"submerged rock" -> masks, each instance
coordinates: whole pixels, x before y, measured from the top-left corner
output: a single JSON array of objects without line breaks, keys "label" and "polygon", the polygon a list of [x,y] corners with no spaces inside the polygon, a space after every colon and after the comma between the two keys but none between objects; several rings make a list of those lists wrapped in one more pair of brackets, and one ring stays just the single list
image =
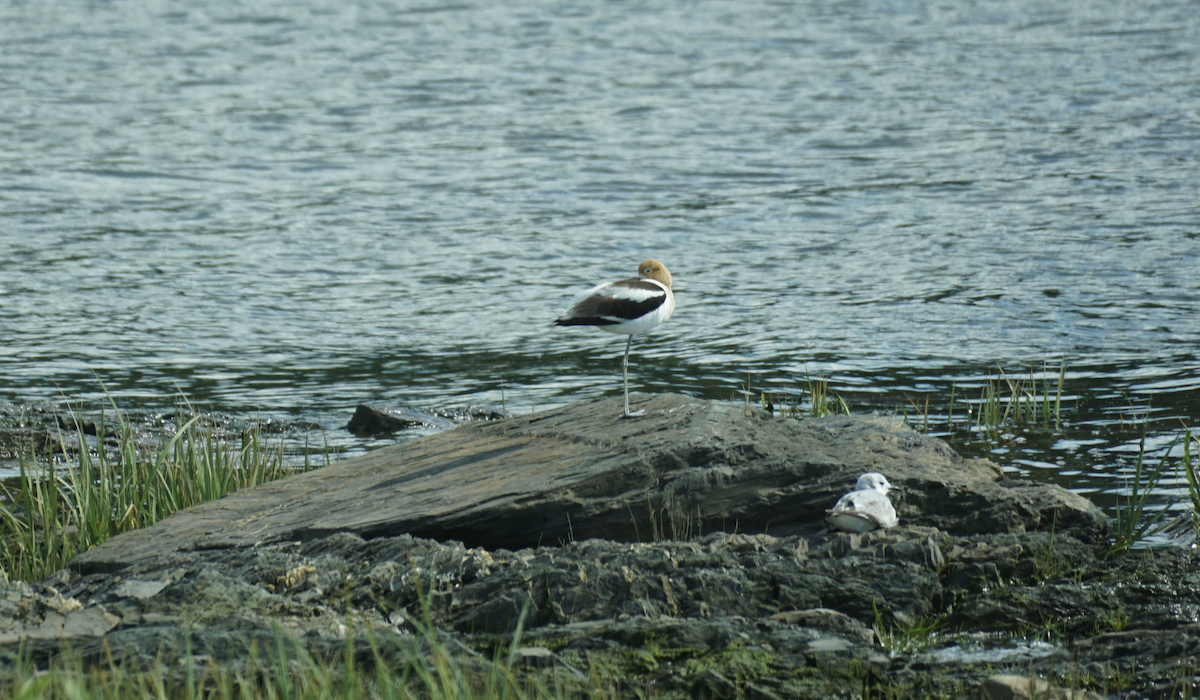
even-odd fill
[{"label": "submerged rock", "polygon": [[405,408],[393,408],[381,407],[369,404],[360,404],[346,426],[346,430],[355,435],[369,435],[388,434],[416,427],[432,427],[446,429],[455,425],[452,421],[433,414]]},{"label": "submerged rock", "polygon": [[[0,585],[0,658],[22,645],[34,658],[47,658],[63,645],[91,660],[118,648],[132,662],[198,654],[235,667],[250,648],[276,648],[270,638],[284,630],[310,655],[339,657],[347,635],[369,634],[378,649],[417,644],[426,625],[436,628],[439,642],[468,654],[512,643],[519,628],[524,672],[586,674],[592,669],[666,697],[815,697],[956,695],[1002,669],[1003,663],[934,667],[912,638],[936,642],[936,630],[1034,632],[1051,619],[1063,651],[1037,660],[1038,673],[1057,676],[1093,662],[1101,669],[1089,676],[1102,685],[1104,663],[1144,669],[1200,648],[1193,610],[1179,601],[1200,591],[1196,553],[1181,551],[1136,588],[1122,588],[1121,576],[1136,580],[1136,566],[1097,559],[1108,538],[1108,518],[1087,500],[1055,486],[1006,479],[991,462],[961,459],[941,441],[917,434],[895,419],[841,417],[799,422],[774,418],[731,404],[670,395],[649,398],[645,419],[619,420],[620,400],[595,401],[487,425],[473,423],[188,509],[148,529],[120,536],[74,559],[71,568],[36,586]],[[825,510],[866,471],[880,471],[897,487],[898,527],[864,533],[837,533],[824,524]],[[53,638],[31,632],[58,624],[58,599],[87,618]],[[1166,683],[1160,671],[1145,683]]]}]

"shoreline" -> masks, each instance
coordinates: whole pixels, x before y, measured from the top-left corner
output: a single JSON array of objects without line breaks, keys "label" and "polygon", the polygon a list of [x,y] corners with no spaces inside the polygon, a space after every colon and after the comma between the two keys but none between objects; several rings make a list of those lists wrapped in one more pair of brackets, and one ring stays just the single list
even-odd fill
[{"label": "shoreline", "polygon": [[[1200,600],[1195,550],[1138,551],[1106,558],[1110,522],[1093,505],[1063,489],[1007,479],[986,460],[963,460],[943,443],[890,419],[839,416],[790,422],[730,404],[674,395],[637,395],[649,418],[620,422],[613,398],[453,429],[202,504],[83,553],[67,569],[39,584],[7,584],[7,595],[30,613],[7,621],[9,658],[15,643],[45,664],[66,645],[87,664],[106,648],[124,648],[131,663],[153,665],[163,649],[201,648],[218,667],[237,669],[237,650],[280,630],[321,659],[353,638],[389,646],[418,636],[426,619],[450,648],[509,650],[518,631],[533,667],[515,672],[524,677],[599,672],[666,697],[727,692],[771,696],[922,693],[951,698],[1003,669],[1105,693],[1117,688],[1158,688],[1185,678],[1165,642],[1200,645],[1200,631],[1184,611],[1164,613],[1182,599]],[[855,535],[830,532],[800,504],[831,502],[846,480],[869,464],[904,486],[898,528]],[[997,656],[1038,640],[1052,647],[1039,656]],[[931,652],[957,647],[963,654],[937,657]],[[971,650],[986,661],[962,662]]]}]

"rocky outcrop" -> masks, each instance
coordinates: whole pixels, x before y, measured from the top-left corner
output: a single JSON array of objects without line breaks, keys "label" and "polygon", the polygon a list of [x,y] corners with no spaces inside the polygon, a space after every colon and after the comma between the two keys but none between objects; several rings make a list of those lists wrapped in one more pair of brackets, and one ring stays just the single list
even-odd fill
[{"label": "rocky outcrop", "polygon": [[81,572],[114,571],[173,551],[208,550],[289,541],[309,541],[345,531],[368,539],[404,534],[440,540],[454,539],[476,547],[516,549],[587,539],[633,542],[668,537],[679,539],[720,531],[761,532],[779,536],[817,533],[825,529],[824,512],[866,471],[881,471],[900,491],[895,497],[901,522],[961,535],[1050,529],[1092,544],[1107,540],[1109,519],[1089,501],[1055,485],[1004,481],[998,467],[989,461],[962,459],[942,441],[917,434],[897,418],[836,417],[809,421],[782,420],[735,404],[661,394],[646,402],[646,418],[618,421],[610,400],[570,406],[500,422],[473,424],[395,446],[192,508],[155,526],[117,538],[78,557],[72,565]]},{"label": "rocky outcrop", "polygon": [[[511,643],[518,629],[530,672],[603,673],[671,697],[854,697],[871,694],[950,696],[1008,667],[1016,675],[1087,679],[1096,688],[1112,676],[1153,689],[1180,678],[1170,661],[1200,652],[1195,616],[1197,554],[1187,549],[1110,561],[1097,558],[1108,537],[1108,518],[1086,500],[1058,487],[1006,479],[991,462],[961,459],[942,442],[915,433],[894,419],[842,417],[802,421],[778,420],[733,404],[657,395],[644,402],[647,418],[620,421],[620,400],[585,403],[492,424],[470,425],[402,444],[184,511],[148,529],[124,535],[76,558],[69,569],[41,584],[0,586],[0,659],[20,645],[37,659],[53,655],[65,641],[75,653],[99,660],[107,648],[144,663],[192,654],[236,666],[247,650],[285,632],[310,654],[339,656],[349,635],[369,633],[376,648],[412,644],[412,632],[428,623],[464,654]],[[899,527],[853,535],[828,530],[822,516],[863,471],[882,471],[896,487]],[[973,632],[1050,637],[1037,657],[987,657]]]},{"label": "rocky outcrop", "polygon": [[[835,533],[784,537],[715,533],[697,541],[632,543],[591,540],[517,551],[484,549],[402,535],[368,540],[347,532],[299,543],[174,554],[153,567],[132,565],[119,576],[65,572],[38,586],[8,586],[0,627],[11,631],[0,646],[12,657],[19,643],[34,660],[44,660],[66,643],[74,653],[100,661],[108,649],[135,663],[169,663],[193,655],[237,668],[251,648],[276,648],[276,636],[285,632],[311,654],[334,659],[344,651],[346,634],[369,635],[377,646],[400,649],[427,623],[439,629],[456,649],[486,651],[510,641],[522,622],[521,645],[541,649],[561,667],[587,671],[593,664],[640,687],[651,684],[669,698],[725,689],[761,697],[857,697],[872,685],[905,696],[946,696],[1001,670],[1053,679],[1063,686],[1084,678],[1101,690],[1106,682],[1159,691],[1170,688],[1200,649],[1200,629],[1194,622],[1200,556],[1188,549],[1159,553],[1130,570],[1090,557],[1090,546],[1048,533],[1018,533],[981,543],[924,527],[860,534]],[[997,631],[1017,632],[1016,640],[1050,638],[1040,656],[988,656]],[[992,558],[992,579],[980,580],[961,573]],[[1059,561],[1064,568],[1040,571],[1027,560]]]}]

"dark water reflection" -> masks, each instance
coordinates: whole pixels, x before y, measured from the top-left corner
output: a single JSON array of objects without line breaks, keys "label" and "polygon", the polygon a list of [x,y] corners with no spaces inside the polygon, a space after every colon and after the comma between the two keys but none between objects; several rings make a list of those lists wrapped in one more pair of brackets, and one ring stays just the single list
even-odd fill
[{"label": "dark water reflection", "polygon": [[[223,415],[319,422],[337,444],[360,445],[338,431],[359,401],[455,409],[476,405],[518,412],[617,391],[619,338],[547,326],[573,293],[599,281],[627,276],[643,257],[660,257],[676,276],[679,308],[670,323],[634,345],[635,387],[731,397],[746,383],[785,395],[824,375],[855,411],[905,412],[926,397],[945,416],[950,392],[976,391],[989,375],[1067,363],[1064,431],[1020,431],[985,448],[1014,469],[1063,482],[1111,504],[1143,424],[1160,452],[1200,410],[1200,273],[1200,15],[1190,3],[1047,5],[1026,0],[941,5],[853,0],[839,3],[629,4],[406,5],[255,2],[172,9],[128,3],[0,7],[0,400],[16,404],[73,397],[99,401],[101,381],[122,407],[160,410],[178,392]],[[967,444],[962,430],[934,427]]]}]

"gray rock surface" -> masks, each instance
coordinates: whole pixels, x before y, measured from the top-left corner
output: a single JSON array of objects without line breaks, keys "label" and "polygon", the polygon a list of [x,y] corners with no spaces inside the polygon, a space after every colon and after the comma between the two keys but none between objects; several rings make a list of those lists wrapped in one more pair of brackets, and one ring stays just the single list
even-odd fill
[{"label": "gray rock surface", "polygon": [[[1008,667],[1017,676],[1087,677],[1096,688],[1115,678],[1129,687],[1162,688],[1179,678],[1172,661],[1199,652],[1200,555],[1188,549],[1100,560],[1108,535],[1108,518],[1086,500],[1054,486],[1007,480],[989,461],[959,459],[944,443],[915,433],[893,419],[843,417],[801,421],[775,419],[733,404],[654,395],[643,420],[619,420],[620,399],[591,402],[492,424],[470,425],[386,449],[184,511],[147,530],[123,535],[74,559],[71,568],[38,585],[0,584],[0,661],[23,652],[45,660],[63,647],[100,661],[108,648],[137,663],[171,663],[187,655],[236,666],[251,647],[275,648],[274,637],[283,630],[310,654],[338,659],[348,635],[370,634],[380,649],[401,649],[427,620],[445,644],[471,655],[509,644],[523,621],[521,664],[530,673],[588,674],[591,668],[667,697],[951,697]],[[865,471],[880,471],[899,487],[897,528],[861,534],[836,533],[823,526],[824,510]],[[973,633],[1037,636],[1051,630],[1053,647],[1034,662],[940,661],[926,647],[970,644]],[[937,627],[944,634],[913,643],[922,627]]]},{"label": "gray rock surface", "polygon": [[808,421],[782,420],[736,404],[675,395],[656,395],[643,404],[648,414],[639,420],[616,420],[610,400],[578,404],[500,422],[472,424],[388,448],[189,509],[147,529],[117,538],[77,557],[72,566],[83,572],[113,571],[172,551],[205,550],[287,541],[307,541],[344,531],[369,539],[405,533],[439,540],[454,539],[477,547],[515,549],[594,538],[622,542],[701,535],[715,531],[766,532],[776,536],[814,533],[825,529],[824,511],[866,471],[881,471],[900,491],[895,498],[901,523],[935,527],[954,535],[1031,531],[1050,527],[1085,542],[1103,543],[1109,533],[1109,518],[1085,499],[1054,485],[1004,481],[998,467],[987,460],[963,460],[942,441],[918,434],[897,418],[835,417]]},{"label": "gray rock surface", "polygon": [[970,700],[1102,700],[1102,696],[1086,691],[1054,687],[1044,680],[1016,675],[998,675],[987,678],[970,696]]}]

